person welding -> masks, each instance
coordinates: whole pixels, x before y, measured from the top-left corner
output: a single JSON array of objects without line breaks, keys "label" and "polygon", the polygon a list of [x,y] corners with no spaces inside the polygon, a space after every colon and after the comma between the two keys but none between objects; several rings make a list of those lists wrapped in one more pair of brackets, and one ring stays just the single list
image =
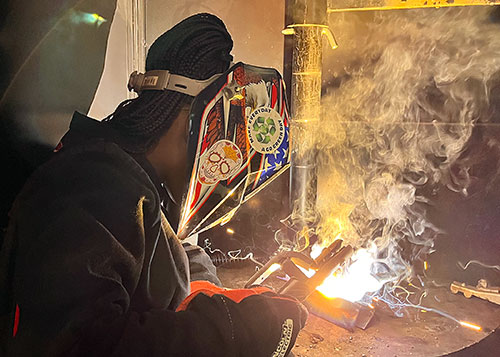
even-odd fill
[{"label": "person welding", "polygon": [[[197,14],[184,20],[159,37],[148,50],[145,73],[171,73],[172,79],[165,88],[151,80],[131,81],[131,87],[141,93],[137,98],[122,102],[111,116],[100,122],[76,113],[54,156],[31,176],[12,207],[9,226],[0,254],[0,356],[284,356],[290,353],[298,333],[307,320],[307,311],[295,299],[278,295],[264,287],[237,290],[221,289],[212,263],[200,247],[182,243],[172,228],[179,221],[185,226],[196,218],[179,217],[179,206],[190,178],[188,172],[197,171],[197,197],[220,182],[236,180],[250,159],[242,157],[247,140],[238,141],[239,133],[234,134],[235,142],[225,139],[210,141],[212,136],[200,137],[200,155],[194,153],[196,164],[191,163],[187,142],[192,129],[202,121],[191,109],[197,101],[206,106],[215,101],[199,100],[198,93],[209,85],[227,85],[232,58],[230,54],[233,42],[222,21],[211,14]],[[261,145],[279,144],[272,135],[284,134],[269,115]],[[233,104],[243,100],[237,93],[231,98]],[[229,130],[222,125],[216,134]],[[273,106],[265,100],[258,105]],[[215,100],[221,91],[214,88]],[[194,208],[197,198],[192,198]]]}]

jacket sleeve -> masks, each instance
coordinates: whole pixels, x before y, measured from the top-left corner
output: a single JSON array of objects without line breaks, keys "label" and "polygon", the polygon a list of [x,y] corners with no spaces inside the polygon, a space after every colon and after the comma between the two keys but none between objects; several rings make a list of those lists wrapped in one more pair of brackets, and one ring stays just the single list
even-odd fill
[{"label": "jacket sleeve", "polygon": [[[157,208],[153,197],[146,192],[140,196],[129,194],[134,191],[135,179],[119,178],[111,164],[96,165],[80,162],[79,168],[63,179],[53,178],[64,173],[55,167],[46,175],[38,175],[30,184],[39,188],[26,195],[31,198],[25,202],[21,199],[12,223],[10,239],[16,238],[16,248],[10,254],[15,259],[11,287],[12,304],[19,307],[19,322],[16,336],[8,339],[6,351],[8,356],[41,355],[58,356],[255,356],[255,343],[267,342],[264,356],[272,353],[271,347],[280,341],[281,329],[264,330],[262,324],[268,329],[272,319],[279,327],[286,314],[298,307],[292,304],[285,309],[275,304],[251,300],[237,304],[218,296],[209,297],[201,295],[194,300],[186,311],[180,312],[152,307],[134,306],[132,302],[145,265],[146,233],[156,221],[148,221],[146,213]],[[94,174],[84,176],[82,171],[93,170]]]},{"label": "jacket sleeve", "polygon": [[209,255],[199,246],[188,243],[183,243],[183,247],[187,255],[189,263],[190,277],[190,281],[208,281],[218,286],[223,286],[217,275],[216,268]]}]

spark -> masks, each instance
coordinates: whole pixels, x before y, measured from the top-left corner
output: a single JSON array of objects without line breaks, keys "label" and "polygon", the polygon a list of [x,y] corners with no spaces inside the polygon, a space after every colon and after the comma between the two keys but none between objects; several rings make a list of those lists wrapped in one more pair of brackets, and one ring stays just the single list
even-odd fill
[{"label": "spark", "polygon": [[476,331],[481,331],[482,329],[481,327],[475,324],[464,321],[459,321],[459,324],[465,327],[467,327]]},{"label": "spark", "polygon": [[424,261],[424,270],[428,270],[428,262],[426,261]]},{"label": "spark", "polygon": [[227,233],[232,235],[233,234],[236,232],[231,228],[227,228],[226,231]]},{"label": "spark", "polygon": [[400,307],[398,308],[410,307],[418,309],[422,312],[433,312],[441,316],[449,319],[457,323],[462,326],[478,331],[482,330],[481,326],[465,321],[459,320],[451,315],[443,311],[437,309],[424,306],[420,305],[412,304],[411,302],[407,304],[402,302],[398,299],[399,303],[392,303],[382,298],[378,298],[392,308]]}]

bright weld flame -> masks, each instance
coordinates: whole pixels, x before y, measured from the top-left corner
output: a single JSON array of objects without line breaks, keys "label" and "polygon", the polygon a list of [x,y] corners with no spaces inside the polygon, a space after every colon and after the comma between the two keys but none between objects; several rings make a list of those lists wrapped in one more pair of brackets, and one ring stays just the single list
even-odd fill
[{"label": "bright weld flame", "polygon": [[233,234],[236,232],[231,228],[227,228],[226,231],[227,233],[232,235]]},{"label": "bright weld flame", "polygon": [[471,323],[464,321],[459,321],[459,324],[465,327],[467,327],[476,331],[481,331],[482,329],[481,327],[472,323]]},{"label": "bright weld flame", "polygon": [[311,248],[310,256],[314,259],[318,258],[321,253],[322,252],[324,248],[320,245],[317,243],[315,243]]},{"label": "bright weld flame", "polygon": [[330,275],[317,289],[320,293],[329,298],[341,298],[353,302],[361,300],[367,292],[376,292],[383,286],[384,282],[377,279],[371,272],[372,265],[376,260],[376,246],[372,245],[369,249],[364,248],[357,250],[353,255],[349,266],[337,270]]}]

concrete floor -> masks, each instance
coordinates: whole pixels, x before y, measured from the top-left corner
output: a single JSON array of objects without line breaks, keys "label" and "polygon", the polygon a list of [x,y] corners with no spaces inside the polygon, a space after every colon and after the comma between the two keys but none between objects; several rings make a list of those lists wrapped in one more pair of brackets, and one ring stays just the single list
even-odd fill
[{"label": "concrete floor", "polygon": [[[296,357],[333,356],[356,356],[360,357],[377,356],[442,356],[474,344],[487,336],[500,325],[500,306],[477,298],[466,299],[461,295],[454,295],[445,288],[432,288],[422,302],[424,306],[441,310],[450,314],[459,320],[463,320],[480,325],[484,329],[479,332],[463,327],[451,320],[432,312],[425,312],[409,307],[405,316],[399,318],[390,313],[388,309],[383,306],[377,307],[375,315],[366,330],[357,329],[351,333],[311,314],[306,325],[300,333],[293,351]],[[242,287],[255,270],[254,266],[246,265],[242,267],[226,268],[222,267],[218,268],[218,274],[221,280],[226,287],[238,288]],[[500,356],[500,345],[498,349],[494,349],[481,356]]]}]

